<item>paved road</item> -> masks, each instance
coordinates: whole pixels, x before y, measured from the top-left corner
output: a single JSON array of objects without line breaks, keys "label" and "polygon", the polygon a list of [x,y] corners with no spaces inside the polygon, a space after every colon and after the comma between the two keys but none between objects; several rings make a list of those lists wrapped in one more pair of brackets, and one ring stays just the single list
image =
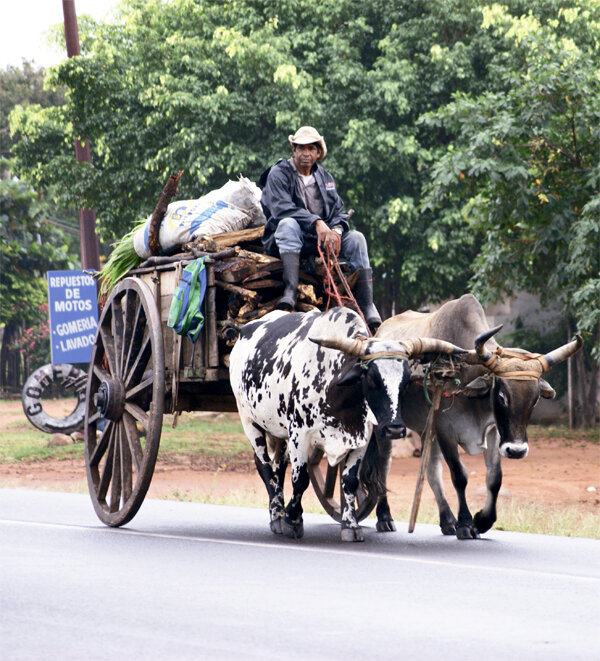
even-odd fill
[{"label": "paved road", "polygon": [[369,520],[365,544],[341,544],[338,525],[324,515],[305,515],[305,539],[298,541],[276,539],[268,530],[267,511],[176,502],[147,500],[134,520],[124,529],[108,529],[97,520],[88,496],[62,493],[0,489],[0,658],[8,660],[203,660],[342,660],[434,659],[455,660],[589,660],[600,658],[600,542],[593,540],[561,538],[492,531],[479,541],[460,542],[440,535],[437,527],[419,524],[411,536],[403,522],[395,534],[377,534]]}]

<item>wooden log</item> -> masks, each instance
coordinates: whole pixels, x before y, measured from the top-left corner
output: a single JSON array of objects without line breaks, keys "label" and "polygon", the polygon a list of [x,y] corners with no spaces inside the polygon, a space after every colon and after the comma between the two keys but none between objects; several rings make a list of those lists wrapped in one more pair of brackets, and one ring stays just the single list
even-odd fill
[{"label": "wooden log", "polygon": [[156,255],[160,252],[159,233],[161,223],[165,215],[170,202],[177,192],[179,182],[182,176],[184,171],[180,170],[177,174],[171,174],[166,183],[151,217],[148,235],[148,243],[151,255]]},{"label": "wooden log", "polygon": [[239,329],[231,325],[224,326],[219,324],[222,322],[217,322],[217,334],[220,340],[224,341],[226,345],[231,346],[235,343],[239,335]]},{"label": "wooden log", "polygon": [[216,286],[227,291],[235,294],[239,296],[246,301],[255,301],[257,302],[259,298],[257,293],[248,289],[244,288],[216,279],[215,282]]},{"label": "wooden log", "polygon": [[208,236],[199,236],[194,241],[184,245],[184,249],[189,250],[201,246],[206,250],[211,251],[214,249],[220,249],[227,247],[235,246],[241,243],[255,241],[261,238],[264,232],[264,226],[253,228],[249,228],[242,230],[217,234]]},{"label": "wooden log", "polygon": [[253,241],[262,238],[264,231],[264,226],[253,228],[249,228],[242,230],[213,235],[210,238],[222,247],[235,246],[241,243]]},{"label": "wooden log", "polygon": [[296,304],[296,310],[303,312],[309,312],[315,310],[319,310],[320,308],[311,304],[298,301]]},{"label": "wooden log", "polygon": [[245,278],[242,282],[244,285],[255,280],[268,279],[276,273],[277,269],[271,269],[273,270],[259,268],[259,270]]},{"label": "wooden log", "polygon": [[251,259],[261,264],[261,267],[270,270],[282,269],[283,267],[282,263],[280,259],[272,256],[243,249],[237,247],[236,251],[239,257]]},{"label": "wooden log", "polygon": [[269,288],[283,288],[284,284],[282,280],[268,279],[261,280],[255,280],[248,282],[244,280],[244,284],[247,289],[255,290]]},{"label": "wooden log", "polygon": [[192,252],[183,252],[168,256],[152,256],[140,264],[136,269],[173,264],[180,262],[189,263],[195,259],[201,257],[209,258],[214,261],[220,260],[235,255],[235,249],[231,248],[215,253],[209,253],[204,251],[196,250]]},{"label": "wooden log", "polygon": [[298,286],[298,297],[302,300],[312,305],[317,306],[323,302],[322,298],[317,298],[313,284],[308,284],[300,283]]},{"label": "wooden log", "polygon": [[215,265],[215,272],[218,278],[226,282],[234,283],[243,282],[246,278],[254,276],[259,268],[260,268],[256,262],[252,260],[237,257],[235,258],[221,261]]},{"label": "wooden log", "polygon": [[210,367],[218,367],[219,362],[216,311],[215,295],[216,293],[214,270],[213,265],[208,265],[206,269],[207,281],[205,308],[206,346],[206,364]]},{"label": "wooden log", "polygon": [[238,331],[241,329],[241,325],[236,322],[233,318],[228,318],[226,319],[217,321],[217,326],[220,328],[225,328],[229,327],[233,328]]},{"label": "wooden log", "polygon": [[253,302],[249,301],[244,304],[238,311],[238,318],[242,319],[246,319],[254,318],[256,314],[254,314],[257,309],[257,305]]},{"label": "wooden log", "polygon": [[300,270],[299,279],[304,282],[319,286],[322,286],[322,278],[320,278],[303,270]]},{"label": "wooden log", "polygon": [[242,312],[242,308],[238,317],[234,319],[235,323],[242,325],[259,318],[274,310],[280,298],[278,298],[263,304],[259,307],[257,307],[253,310]]}]

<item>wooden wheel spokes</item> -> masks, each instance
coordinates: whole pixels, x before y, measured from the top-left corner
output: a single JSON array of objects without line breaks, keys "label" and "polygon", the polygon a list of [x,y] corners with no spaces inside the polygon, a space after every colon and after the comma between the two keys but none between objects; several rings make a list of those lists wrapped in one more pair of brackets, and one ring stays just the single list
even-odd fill
[{"label": "wooden wheel spokes", "polygon": [[137,328],[137,322],[140,312],[143,308],[140,304],[139,300],[131,290],[126,290],[123,302],[123,317],[124,329],[126,329],[126,334],[131,341],[122,343],[120,365],[121,363],[121,375],[125,376],[128,370],[129,362],[135,342],[133,341],[134,329]]},{"label": "wooden wheel spokes", "polygon": [[114,289],[106,303],[99,323],[88,377],[86,422],[86,462],[90,494],[97,514],[104,523],[113,526],[121,525],[132,519],[142,503],[150,483],[158,451],[164,405],[164,359],[162,333],[157,308],[149,288],[142,282],[133,278],[127,278]]},{"label": "wooden wheel spokes", "polygon": [[152,353],[152,338],[148,327],[147,318],[143,308],[139,303],[135,309],[132,302],[128,298],[127,303],[128,311],[126,327],[129,334],[130,341],[125,360],[122,374],[125,386],[138,383],[147,369]]},{"label": "wooden wheel spokes", "polygon": [[331,466],[327,464],[325,481],[324,484],[324,496],[329,499],[332,499],[334,495],[334,492],[338,477],[338,471],[339,465]]},{"label": "wooden wheel spokes", "polygon": [[122,378],[122,356],[125,339],[123,333],[124,326],[123,319],[123,311],[121,306],[122,298],[116,296],[111,303],[110,329],[113,341],[112,352],[113,350],[112,363],[116,366],[112,373],[115,378]]},{"label": "wooden wheel spokes", "polygon": [[[319,500],[324,509],[334,520],[341,522],[343,509],[345,501],[341,485],[343,462],[334,466],[330,466],[325,457],[322,449],[316,447],[309,458],[308,470],[312,485]],[[360,484],[356,492],[355,508],[358,522],[367,517],[376,505],[376,500],[367,494]]]},{"label": "wooden wheel spokes", "polygon": [[145,446],[134,419],[129,413],[125,412],[120,420],[116,422],[108,421],[105,428],[101,431],[99,441],[89,458],[90,469],[98,476],[97,497],[99,502],[111,513],[117,512],[125,504],[132,494],[133,486],[142,469]]}]

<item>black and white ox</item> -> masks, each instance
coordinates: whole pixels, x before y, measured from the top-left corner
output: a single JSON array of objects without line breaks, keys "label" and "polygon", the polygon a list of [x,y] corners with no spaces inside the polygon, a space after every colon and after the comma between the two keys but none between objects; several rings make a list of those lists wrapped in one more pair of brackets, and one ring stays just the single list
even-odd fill
[{"label": "black and white ox", "polygon": [[[403,436],[406,430],[401,414],[401,397],[410,377],[407,360],[425,352],[452,352],[461,350],[444,342],[429,340],[386,341],[368,337],[367,326],[356,313],[346,308],[334,308],[326,312],[293,313],[275,311],[243,327],[230,356],[230,380],[244,430],[254,449],[256,466],[268,492],[271,531],[299,539],[303,535],[302,496],[309,484],[308,461],[313,447],[322,448],[331,466],[346,460],[340,477],[345,503],[342,514],[341,533],[342,541],[363,541],[363,534],[356,520],[355,493],[361,476],[368,491],[378,496],[383,494],[391,439]],[[360,466],[376,424],[375,442],[384,446],[385,465]],[[288,460],[291,464],[293,495],[284,508],[283,483]]]},{"label": "black and white ox", "polygon": [[[389,340],[401,340],[407,337],[424,336],[442,339],[462,347],[476,347],[461,359],[460,383],[465,385],[450,399],[443,400],[437,416],[435,430],[437,441],[433,446],[427,476],[438,505],[442,533],[455,534],[461,539],[475,538],[490,529],[496,519],[496,505],[502,479],[500,456],[516,460],[528,454],[527,426],[533,409],[539,397],[552,398],[556,393],[541,375],[553,366],[565,360],[582,347],[581,337],[545,355],[531,354],[521,349],[501,348],[492,337],[502,326],[490,330],[482,307],[474,296],[468,294],[443,305],[432,313],[405,312],[384,321],[375,336]],[[486,476],[487,498],[484,507],[472,518],[465,499],[468,474],[459,457],[459,445],[471,456],[483,452],[487,470]],[[429,409],[422,386],[411,384],[406,390],[403,401],[403,415],[408,427],[422,433]],[[443,488],[440,450],[448,464],[453,484],[457,492],[459,508],[457,521],[449,506]]]}]

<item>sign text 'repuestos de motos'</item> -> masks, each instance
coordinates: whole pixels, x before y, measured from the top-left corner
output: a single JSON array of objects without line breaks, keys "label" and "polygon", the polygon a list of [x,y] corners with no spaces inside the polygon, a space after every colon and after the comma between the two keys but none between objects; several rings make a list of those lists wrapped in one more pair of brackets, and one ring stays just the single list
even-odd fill
[{"label": "sign text 'repuestos de motos'", "polygon": [[97,293],[96,284],[93,277],[80,271],[48,271],[48,289],[51,333],[51,345],[52,363],[82,363],[89,362],[94,341],[98,318]]}]

